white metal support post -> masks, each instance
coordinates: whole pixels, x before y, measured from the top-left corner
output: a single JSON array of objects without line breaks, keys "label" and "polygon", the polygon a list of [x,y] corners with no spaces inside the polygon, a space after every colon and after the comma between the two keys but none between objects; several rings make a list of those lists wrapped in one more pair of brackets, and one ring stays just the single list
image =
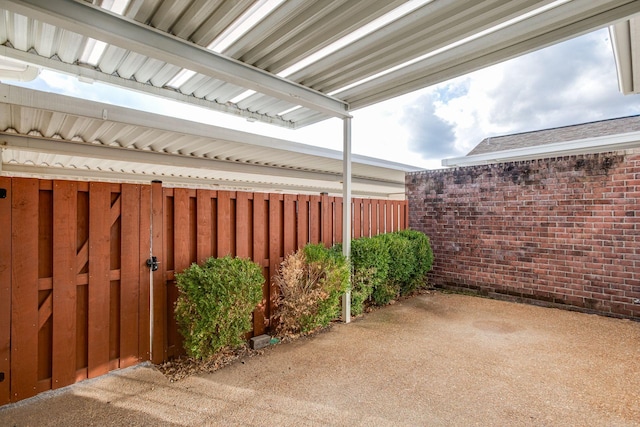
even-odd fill
[{"label": "white metal support post", "polygon": [[[351,171],[352,167],[351,162],[351,118],[348,117],[343,119],[343,212],[343,233],[342,240],[343,254],[350,263],[351,245],[351,191]],[[344,323],[350,323],[350,308],[351,290],[350,289],[343,295],[342,304],[342,318]]]}]

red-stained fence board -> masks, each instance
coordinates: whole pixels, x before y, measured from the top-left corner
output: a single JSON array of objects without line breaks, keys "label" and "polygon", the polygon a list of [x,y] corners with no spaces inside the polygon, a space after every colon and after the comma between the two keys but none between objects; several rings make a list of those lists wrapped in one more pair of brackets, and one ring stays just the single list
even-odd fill
[{"label": "red-stained fence board", "polygon": [[331,198],[325,195],[321,197],[322,237],[322,243],[327,247],[331,247],[333,244],[333,208]]},{"label": "red-stained fence board", "polygon": [[283,232],[284,244],[284,257],[288,256],[296,250],[297,243],[296,228],[296,195],[286,194],[284,196],[284,222],[283,220],[284,228]]},{"label": "red-stained fence board", "polygon": [[369,199],[363,199],[362,206],[362,230],[363,228],[362,237],[371,237],[370,224],[370,211],[371,203]]},{"label": "red-stained fence board", "polygon": [[342,243],[343,237],[343,207],[342,198],[336,197],[334,201],[335,221],[335,243]]},{"label": "red-stained fence board", "polygon": [[305,246],[309,241],[309,196],[298,196],[298,204],[297,227],[297,248],[301,248]]},{"label": "red-stained fence board", "polygon": [[386,222],[385,233],[390,233],[390,232],[394,231],[393,224],[394,213],[393,212],[393,202],[391,201],[387,201],[385,202],[386,206]]},{"label": "red-stained fence board", "polygon": [[227,191],[218,191],[217,206],[217,230],[218,234],[217,251],[217,257],[223,257],[231,254],[231,226],[230,228],[231,220],[231,194]]},{"label": "red-stained fence board", "polygon": [[139,322],[139,302],[140,292],[139,279],[140,255],[139,251],[140,243],[140,185],[122,184],[120,199],[121,209],[121,229],[122,237],[121,241],[120,308],[120,367],[132,366],[138,362]]},{"label": "red-stained fence board", "polygon": [[380,227],[379,228],[380,221],[379,212],[380,206],[378,200],[373,200],[370,205],[371,213],[371,235],[374,236],[378,235]]},{"label": "red-stained fence board", "polygon": [[151,203],[152,210],[151,219],[152,223],[151,227],[152,233],[152,254],[157,257],[159,264],[158,269],[152,273],[151,295],[152,307],[153,329],[153,336],[151,340],[151,359],[153,363],[158,364],[164,361],[165,355],[165,335],[167,308],[166,305],[166,276],[167,260],[165,254],[166,243],[164,240],[164,201],[165,197],[164,190],[161,182],[152,182]]},{"label": "red-stained fence board", "polygon": [[408,201],[404,201],[403,206],[403,220],[402,227],[403,229],[407,229],[408,228],[409,220],[409,216]]},{"label": "red-stained fence board", "polygon": [[321,239],[321,228],[320,205],[320,196],[310,196],[309,201],[309,205],[310,237],[309,239],[310,243],[315,244],[319,243]]},{"label": "red-stained fence board", "polygon": [[236,198],[236,256],[243,258],[247,258],[251,256],[251,250],[250,246],[251,242],[252,230],[250,219],[250,212],[249,193],[245,192],[238,192]]},{"label": "red-stained fence board", "polygon": [[63,181],[54,181],[53,189],[53,317],[52,368],[52,390],[75,383],[76,371],[76,346],[70,343],[76,343],[76,325],[77,287],[76,283],[77,219],[77,186],[75,182]]},{"label": "red-stained fence board", "polygon": [[0,200],[0,230],[5,230],[0,235],[0,370],[4,375],[4,379],[0,383],[0,405],[9,403],[11,398],[10,392],[11,376],[11,351],[10,347],[11,339],[11,265],[12,258],[11,229],[11,178],[0,177],[0,189],[6,190],[6,197]]},{"label": "red-stained fence board", "polygon": [[353,208],[353,238],[356,239],[362,236],[362,199],[354,198],[352,206]]},{"label": "red-stained fence board", "polygon": [[196,212],[197,224],[196,228],[197,232],[197,263],[201,264],[205,260],[213,255],[212,244],[212,218],[211,213],[212,205],[211,201],[212,195],[212,190],[197,190],[197,202]]},{"label": "red-stained fence board", "polygon": [[106,183],[91,183],[89,190],[90,217],[89,222],[89,274],[88,297],[88,339],[89,343],[88,360],[88,377],[93,378],[109,372],[110,350],[110,326],[111,286],[109,274],[110,270],[110,250],[111,220],[110,216],[111,198],[110,184]]},{"label": "red-stained fence board", "polygon": [[[282,213],[280,199],[282,195],[276,194],[269,194],[269,257],[270,277],[274,276],[278,273],[283,254],[282,253]],[[270,319],[275,309],[275,299],[278,295],[278,288],[271,282],[269,292],[269,299],[270,303],[268,306],[267,315]]]},{"label": "red-stained fence board", "polygon": [[36,395],[38,378],[38,327],[39,323],[38,314],[38,272],[34,265],[34,261],[38,253],[38,215],[39,184],[37,179],[30,179],[12,178],[12,224],[11,235],[13,255],[12,276],[11,311],[11,400],[16,401]]},{"label": "red-stained fence board", "polygon": [[263,286],[263,302],[253,312],[254,335],[260,335],[264,333],[266,328],[266,320],[268,319],[266,311],[269,303],[270,276],[268,266],[268,214],[268,206],[266,202],[264,193],[255,193],[253,203],[253,233],[254,237],[253,244],[253,261],[261,265],[265,279]]},{"label": "red-stained fence board", "polygon": [[190,241],[189,228],[189,189],[174,189],[174,269],[176,273],[181,272],[190,265],[189,254]]},{"label": "red-stained fence board", "polygon": [[149,258],[151,250],[150,243],[151,217],[151,186],[145,185],[140,188],[139,247],[139,258],[138,266],[139,288],[138,311],[139,315],[138,332],[139,335],[138,350],[139,361],[145,361],[150,360],[150,278],[149,269],[146,265],[146,260]]},{"label": "red-stained fence board", "polygon": [[[190,265],[190,245],[191,239],[195,240],[197,236],[190,236],[190,197],[188,189],[174,189],[173,205],[174,211],[173,217],[174,243],[174,273],[180,273]],[[182,338],[178,330],[173,308],[178,296],[178,291],[174,281],[169,281],[166,286],[167,300],[167,314],[165,358],[172,358],[183,353]]]}]

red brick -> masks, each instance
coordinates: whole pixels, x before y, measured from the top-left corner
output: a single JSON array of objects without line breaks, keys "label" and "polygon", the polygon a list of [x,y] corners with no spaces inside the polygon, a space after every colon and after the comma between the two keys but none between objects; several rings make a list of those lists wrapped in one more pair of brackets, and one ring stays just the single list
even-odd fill
[{"label": "red brick", "polygon": [[[528,299],[542,298],[543,302],[561,298],[565,304],[593,308],[609,314],[635,316],[640,310],[637,306],[616,302],[609,304],[612,297],[630,298],[626,294],[640,292],[640,237],[636,235],[640,217],[637,213],[640,199],[640,156],[630,157],[618,156],[605,176],[600,168],[605,155],[566,156],[556,160],[551,159],[514,163],[516,171],[527,165],[527,179],[544,182],[544,186],[513,180],[513,175],[506,174],[504,166],[477,166],[456,170],[456,180],[451,170],[421,172],[407,175],[407,192],[410,206],[409,225],[430,235],[436,259],[431,283],[456,283],[487,293],[520,293]],[[593,168],[575,167],[579,158]],[[457,250],[452,250],[452,242],[456,244]]]}]

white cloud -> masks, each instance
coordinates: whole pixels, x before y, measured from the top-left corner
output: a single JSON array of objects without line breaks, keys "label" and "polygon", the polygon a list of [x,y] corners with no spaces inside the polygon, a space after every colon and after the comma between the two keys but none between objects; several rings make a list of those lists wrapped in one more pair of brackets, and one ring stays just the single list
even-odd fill
[{"label": "white cloud", "polygon": [[[434,87],[419,102],[419,106],[425,113],[421,123],[409,125],[413,138],[423,138],[425,143],[428,134],[437,135],[440,124],[433,116],[451,124],[455,134],[455,143],[445,140],[428,142],[440,147],[444,146],[457,151],[453,156],[460,156],[465,154],[486,137],[568,125],[631,115],[640,113],[640,98],[636,96],[624,96],[618,91],[615,65],[607,30],[601,30],[485,69],[450,81]],[[429,148],[415,152],[425,157],[431,155],[436,148]],[[406,116],[416,118],[410,114],[417,106],[408,106]],[[432,115],[427,114],[430,108],[424,104],[433,103]]]}]

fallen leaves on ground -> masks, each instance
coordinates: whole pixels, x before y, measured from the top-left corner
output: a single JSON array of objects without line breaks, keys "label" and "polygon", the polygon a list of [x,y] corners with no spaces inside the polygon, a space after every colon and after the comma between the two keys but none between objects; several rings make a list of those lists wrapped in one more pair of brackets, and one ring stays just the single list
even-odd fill
[{"label": "fallen leaves on ground", "polygon": [[185,356],[174,359],[157,366],[158,370],[162,373],[172,382],[178,381],[194,374],[211,373],[223,367],[227,366],[240,359],[257,355],[263,354],[265,350],[255,350],[251,349],[247,346],[243,346],[236,349],[225,349],[209,359],[201,360]]}]

